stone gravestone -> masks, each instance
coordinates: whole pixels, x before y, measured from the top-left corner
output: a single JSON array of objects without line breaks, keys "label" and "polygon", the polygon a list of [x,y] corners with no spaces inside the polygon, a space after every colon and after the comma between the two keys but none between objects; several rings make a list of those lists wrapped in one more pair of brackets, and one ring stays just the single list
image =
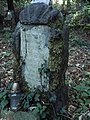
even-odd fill
[{"label": "stone gravestone", "polygon": [[25,63],[24,65],[23,63],[23,74],[25,78],[28,82],[30,87],[33,88],[37,88],[37,86],[42,87],[42,86],[46,88],[47,90],[48,84],[48,79],[45,79],[44,76],[45,73],[44,72],[42,76],[40,76],[40,72],[43,68],[43,67],[47,68],[48,66],[48,59],[49,55],[48,42],[50,38],[50,30],[48,26],[40,25],[37,26],[33,25],[22,25],[21,30],[21,53],[22,61],[26,62]]},{"label": "stone gravestone", "polygon": [[[36,0],[36,3],[34,2],[28,6],[23,10],[21,12],[19,16],[20,21],[19,26],[17,26],[14,34],[15,36],[14,42],[13,40],[15,50],[18,57],[17,57],[20,62],[19,62],[21,65],[21,74],[23,78],[27,81],[31,89],[39,87],[41,90],[45,90],[45,91],[49,90],[53,92],[57,95],[57,103],[55,106],[57,112],[61,107],[65,105],[68,100],[67,99],[67,94],[67,88],[65,88],[65,73],[67,68],[68,60],[68,46],[69,36],[68,31],[66,27],[63,23],[63,17],[61,13],[58,9],[53,7],[49,5],[43,0],[41,2]],[[66,96],[66,99],[63,98],[65,98]]]}]

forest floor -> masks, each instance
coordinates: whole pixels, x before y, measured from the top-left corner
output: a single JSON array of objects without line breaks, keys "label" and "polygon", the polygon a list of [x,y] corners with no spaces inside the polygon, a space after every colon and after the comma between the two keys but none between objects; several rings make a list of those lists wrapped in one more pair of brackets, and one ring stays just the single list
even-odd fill
[{"label": "forest floor", "polygon": [[[81,81],[86,79],[85,72],[89,74],[90,76],[90,30],[74,30],[70,32],[70,39],[69,52],[69,56],[68,69],[66,73],[66,78],[68,81],[70,88],[70,90],[72,90],[71,87],[77,85],[79,85]],[[11,43],[12,39],[12,33],[11,33],[7,31],[5,32],[0,32],[0,73],[1,85],[1,89],[5,89],[5,88],[9,82],[13,80],[13,66],[14,56],[12,52],[12,47]],[[70,92],[69,96],[71,96],[69,101],[70,103],[69,112],[74,115],[74,111],[78,108],[77,105],[77,101],[73,100],[76,98],[74,96],[74,99],[71,91],[68,92]],[[1,120],[3,120],[4,119],[0,119]]]},{"label": "forest floor", "polygon": [[1,88],[4,89],[7,85],[9,82],[13,80],[13,66],[14,56],[12,50],[12,43],[11,45],[12,37],[12,33],[10,31],[6,31],[6,32],[1,31],[0,34],[0,74],[1,84]]}]

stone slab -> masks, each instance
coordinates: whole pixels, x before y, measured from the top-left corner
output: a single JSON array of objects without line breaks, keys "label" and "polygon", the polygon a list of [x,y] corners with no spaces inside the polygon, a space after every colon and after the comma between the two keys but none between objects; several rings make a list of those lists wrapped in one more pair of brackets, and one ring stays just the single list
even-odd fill
[{"label": "stone slab", "polygon": [[29,86],[32,88],[39,86],[47,87],[45,88],[48,89],[48,81],[45,77],[45,76],[44,72],[41,78],[40,74],[40,71],[38,71],[42,69],[42,67],[47,67],[48,65],[48,59],[49,55],[48,42],[50,38],[50,28],[47,26],[40,25],[38,26],[28,26],[22,25],[21,30],[21,57],[23,62],[22,69],[23,74],[26,81],[28,81]]}]

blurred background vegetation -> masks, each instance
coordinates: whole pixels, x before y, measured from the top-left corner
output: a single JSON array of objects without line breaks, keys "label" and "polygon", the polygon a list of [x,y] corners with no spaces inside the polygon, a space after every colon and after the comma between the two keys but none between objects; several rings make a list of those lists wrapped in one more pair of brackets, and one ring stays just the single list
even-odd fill
[{"label": "blurred background vegetation", "polygon": [[[65,22],[71,26],[82,25],[82,26],[86,24],[90,24],[90,1],[88,0],[52,0],[52,3],[58,6],[58,7],[62,12],[65,18]],[[18,13],[19,14],[23,7],[24,7],[29,4],[30,4],[30,1],[32,0],[0,0],[0,16],[1,14],[4,18],[5,17],[6,11],[10,9],[12,9],[14,10],[16,14],[15,13],[16,17]],[[10,7],[11,5],[11,8]]]}]

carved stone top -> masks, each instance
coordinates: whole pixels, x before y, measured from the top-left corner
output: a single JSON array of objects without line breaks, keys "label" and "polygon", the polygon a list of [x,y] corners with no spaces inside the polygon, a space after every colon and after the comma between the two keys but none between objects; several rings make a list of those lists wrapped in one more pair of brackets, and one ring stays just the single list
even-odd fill
[{"label": "carved stone top", "polygon": [[42,25],[40,24],[44,25],[50,23],[48,22],[52,22],[56,20],[58,15],[59,15],[59,10],[57,10],[57,9],[52,7],[52,6],[44,4],[45,3],[34,3],[32,4],[31,4],[28,6],[23,10],[21,12],[19,16],[20,22],[23,24],[29,24],[30,25],[31,24]]}]

